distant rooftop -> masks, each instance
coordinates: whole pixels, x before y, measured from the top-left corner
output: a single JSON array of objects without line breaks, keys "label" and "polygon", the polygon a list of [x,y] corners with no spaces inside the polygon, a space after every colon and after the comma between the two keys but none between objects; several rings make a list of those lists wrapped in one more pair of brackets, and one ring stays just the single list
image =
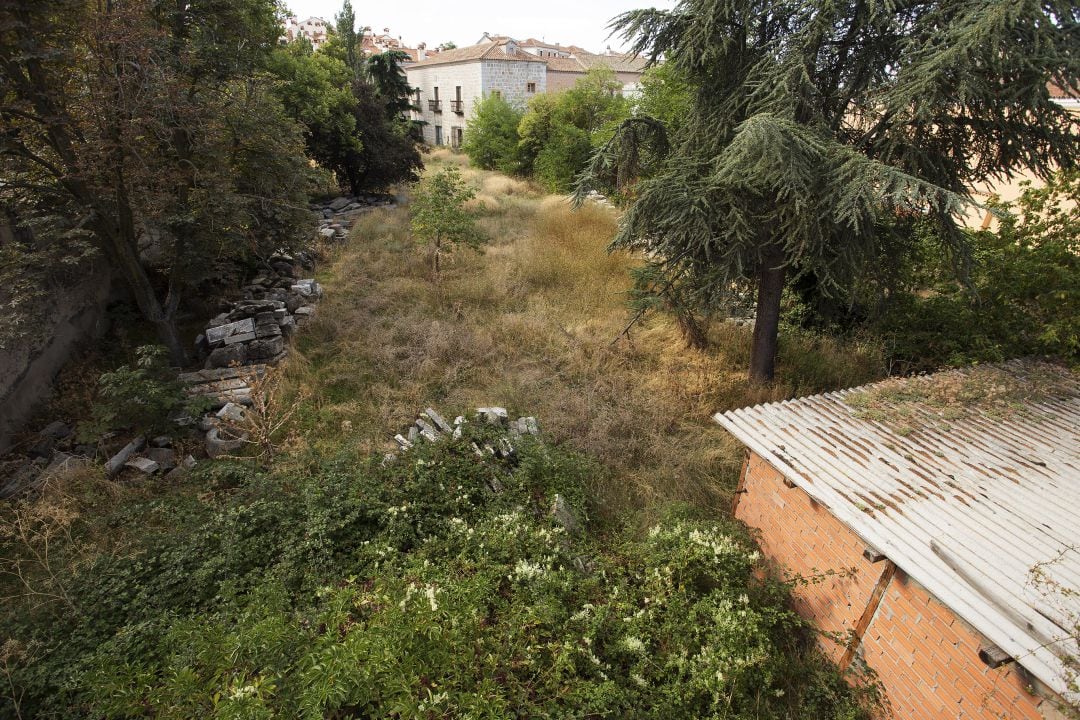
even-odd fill
[{"label": "distant rooftop", "polygon": [[[415,67],[490,59],[545,63],[552,72],[563,72],[584,73],[593,68],[603,66],[619,72],[643,73],[646,63],[645,59],[632,55],[613,53],[602,55],[591,53],[575,46],[562,46],[556,43],[547,43],[530,38],[522,43],[502,35],[490,35],[485,33],[480,43],[466,47],[429,53],[427,57],[410,66]],[[529,53],[520,48],[553,48],[568,53],[569,57],[554,57]]]},{"label": "distant rooftop", "polygon": [[1080,374],[1042,362],[1018,361],[905,379],[892,379],[869,386],[716,414],[715,420],[920,584],[1059,695],[1075,699],[1063,655],[1076,657],[1078,648],[1073,634],[1080,619],[1080,428]]}]

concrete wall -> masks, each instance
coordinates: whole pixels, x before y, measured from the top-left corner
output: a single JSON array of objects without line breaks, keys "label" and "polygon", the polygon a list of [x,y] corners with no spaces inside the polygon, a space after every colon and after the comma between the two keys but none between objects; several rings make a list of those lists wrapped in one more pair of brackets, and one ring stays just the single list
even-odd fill
[{"label": "concrete wall", "polygon": [[[862,554],[867,545],[854,533],[799,487],[789,487],[780,473],[752,452],[744,467],[734,515],[758,531],[762,551],[789,573],[823,580],[795,589],[796,609],[824,631],[837,634],[835,640],[824,636],[821,641],[824,651],[837,662],[859,655],[877,674],[894,717],[909,720],[1036,718],[1056,716],[1051,703],[1029,693],[1015,662],[992,670],[977,657],[982,640],[976,632],[886,559],[873,562]],[[854,576],[825,575],[829,570],[855,569]]]},{"label": "concrete wall", "polygon": [[29,336],[0,349],[0,451],[7,449],[14,434],[18,432],[44,399],[49,396],[56,375],[81,342],[101,335],[105,328],[105,309],[110,296],[110,273],[102,264],[87,271],[86,277],[75,286],[55,289],[42,303],[39,311],[43,319]]}]

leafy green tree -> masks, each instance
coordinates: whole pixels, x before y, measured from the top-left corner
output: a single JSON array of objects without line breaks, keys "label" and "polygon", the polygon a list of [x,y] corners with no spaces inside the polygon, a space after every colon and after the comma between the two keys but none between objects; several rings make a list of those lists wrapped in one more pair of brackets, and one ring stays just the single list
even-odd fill
[{"label": "leafy green tree", "polygon": [[278,49],[272,58],[271,69],[280,80],[276,90],[291,115],[306,128],[306,141],[310,156],[335,175],[341,187],[347,186],[352,194],[383,189],[395,183],[416,181],[422,161],[411,125],[404,117],[403,108],[408,106],[408,86],[399,64],[401,53],[386,53],[364,60],[354,69],[348,63],[348,30],[352,9],[347,5],[339,17],[339,30],[331,40],[317,52],[311,52],[309,43],[296,41]]},{"label": "leafy green tree", "polygon": [[341,13],[335,15],[335,27],[336,35],[335,40],[340,48],[340,55],[345,64],[352,72],[354,77],[359,77],[362,71],[363,61],[361,48],[362,32],[357,33],[355,12],[350,0],[344,0]]},{"label": "leafy green tree", "polygon": [[[672,11],[642,10],[622,14],[612,25],[655,64],[662,58],[694,87],[691,115],[673,135],[662,168],[639,184],[614,245],[646,251],[663,260],[669,272],[720,294],[740,279],[752,281],[757,287],[757,311],[749,374],[755,381],[770,381],[774,373],[781,298],[787,274],[813,273],[824,288],[842,288],[885,251],[875,230],[881,220],[905,213],[926,216],[939,226],[939,236],[960,252],[964,241],[953,220],[977,182],[1027,168],[1041,176],[1075,163],[1079,141],[1069,114],[1048,97],[1048,80],[1077,93],[1076,37],[1080,8],[1068,0],[1019,4],[1009,1],[885,3],[766,0],[751,4],[729,0],[683,0]],[[596,156],[581,190],[611,182],[610,173],[642,137],[620,131]]]},{"label": "leafy green tree", "polygon": [[328,53],[312,52],[310,43],[294,41],[277,49],[271,58],[270,69],[280,81],[275,86],[275,92],[290,115],[304,126],[307,150],[311,157],[340,178],[346,178],[351,154],[364,152],[364,146],[357,131],[356,112],[356,99],[351,90],[353,76],[349,68],[343,61]]},{"label": "leafy green tree", "polygon": [[474,219],[463,205],[475,196],[475,191],[467,186],[458,169],[451,166],[443,169],[419,183],[414,189],[410,202],[412,231],[417,238],[433,245],[433,269],[436,280],[440,274],[440,257],[447,245],[465,245],[476,250],[480,246],[483,236]]},{"label": "leafy green tree", "polygon": [[362,144],[362,150],[348,152],[345,176],[353,193],[382,190],[394,184],[415,181],[423,164],[418,145],[409,123],[400,118],[391,119],[392,107],[387,98],[379,94],[374,85],[365,79],[361,78],[353,81],[352,92],[355,100],[354,113],[357,136]]},{"label": "leafy green tree", "polygon": [[894,363],[906,371],[934,369],[944,364],[994,361],[1037,354],[1055,356],[1073,364],[1080,363],[1080,173],[1073,171],[1056,175],[1045,187],[1028,187],[1015,203],[992,203],[1001,218],[999,229],[971,233],[972,265],[967,283],[959,282],[932,238],[933,228],[922,228],[916,253],[918,265],[904,270],[900,286],[886,298],[882,309],[867,324],[885,339]]},{"label": "leafy green tree", "polygon": [[588,132],[571,124],[557,124],[551,131],[533,163],[534,176],[549,192],[564,193],[573,189],[576,176],[588,163],[593,151],[593,146]]},{"label": "leafy green tree", "polygon": [[499,95],[491,95],[476,104],[473,116],[465,128],[462,149],[476,167],[508,173],[515,173],[518,167],[517,149],[519,141],[518,128],[523,116],[522,112],[514,107]]},{"label": "leafy green tree", "polygon": [[694,88],[674,64],[664,63],[648,67],[643,74],[640,84],[640,92],[634,103],[636,112],[659,121],[674,135],[691,115],[694,101]]},{"label": "leafy green tree", "polygon": [[119,272],[144,318],[155,326],[174,363],[182,363],[187,355],[175,319],[187,292],[209,275],[217,258],[258,255],[299,241],[306,229],[306,168],[298,131],[269,94],[262,68],[280,33],[272,0],[199,0],[172,4],[139,0],[123,3],[48,2],[0,5],[0,113],[5,127],[0,144],[0,203],[37,229],[42,242],[60,239],[91,242]]},{"label": "leafy green tree", "polygon": [[614,131],[616,126],[629,115],[630,103],[620,95],[622,86],[611,69],[599,68],[590,71],[571,88],[555,95],[540,95],[533,98],[519,126],[518,166],[523,174],[534,174],[543,185],[553,192],[565,192],[571,189],[577,176],[586,166],[595,146],[603,144]]}]

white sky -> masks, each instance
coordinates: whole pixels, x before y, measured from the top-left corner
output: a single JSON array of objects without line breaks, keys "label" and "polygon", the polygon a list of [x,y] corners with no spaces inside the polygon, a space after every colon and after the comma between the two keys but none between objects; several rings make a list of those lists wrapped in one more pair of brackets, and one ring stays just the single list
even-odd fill
[{"label": "white sky", "polygon": [[[531,0],[527,2],[488,0],[467,0],[455,3],[444,0],[400,0],[377,3],[353,0],[358,25],[370,26],[378,32],[388,27],[392,36],[401,37],[410,48],[425,41],[430,48],[451,40],[459,46],[473,45],[485,32],[508,35],[520,39],[532,37],[566,45],[577,45],[593,52],[602,52],[609,44],[615,49],[622,49],[623,43],[617,38],[608,39],[607,25],[613,17],[628,10],[649,7],[671,9],[676,0]],[[318,16],[330,21],[341,8],[342,0],[284,0],[290,10],[302,19],[311,16]]]}]

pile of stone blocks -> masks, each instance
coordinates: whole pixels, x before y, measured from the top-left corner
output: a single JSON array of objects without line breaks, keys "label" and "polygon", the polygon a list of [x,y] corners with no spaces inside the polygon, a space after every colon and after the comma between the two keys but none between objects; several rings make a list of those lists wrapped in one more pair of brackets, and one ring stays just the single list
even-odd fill
[{"label": "pile of stone blocks", "polygon": [[326,242],[343,242],[347,239],[349,226],[361,215],[376,209],[393,205],[394,201],[390,196],[380,195],[363,195],[361,196],[343,196],[324,203],[312,205],[311,209],[318,213],[320,217],[318,232],[319,238]]},{"label": "pile of stone blocks", "polygon": [[192,397],[202,397],[210,400],[210,407],[215,410],[229,403],[250,406],[252,402],[253,382],[264,376],[267,370],[267,364],[249,366],[209,369],[178,375],[179,381],[185,385],[186,392]]},{"label": "pile of stone blocks", "polygon": [[[526,435],[540,436],[539,422],[533,417],[523,417],[510,422],[506,408],[496,407],[483,407],[477,409],[472,421],[492,426],[502,431],[497,440],[480,445],[474,442],[473,449],[480,456],[488,455],[503,459],[515,457],[514,444]],[[462,434],[463,426],[469,421],[463,416],[456,417],[452,424],[448,422],[432,408],[427,408],[405,432],[395,435],[394,439],[398,444],[400,452],[406,452],[420,442],[438,442],[446,438],[459,439]],[[397,455],[388,454],[386,460],[391,461]]]},{"label": "pile of stone blocks", "polygon": [[263,272],[243,288],[243,297],[209,322],[204,333],[197,338],[196,347],[207,369],[229,368],[239,365],[276,364],[285,357],[287,340],[296,328],[314,317],[314,305],[324,295],[321,286],[313,279],[298,279],[290,256],[279,255],[280,262],[271,261],[271,269]]}]

